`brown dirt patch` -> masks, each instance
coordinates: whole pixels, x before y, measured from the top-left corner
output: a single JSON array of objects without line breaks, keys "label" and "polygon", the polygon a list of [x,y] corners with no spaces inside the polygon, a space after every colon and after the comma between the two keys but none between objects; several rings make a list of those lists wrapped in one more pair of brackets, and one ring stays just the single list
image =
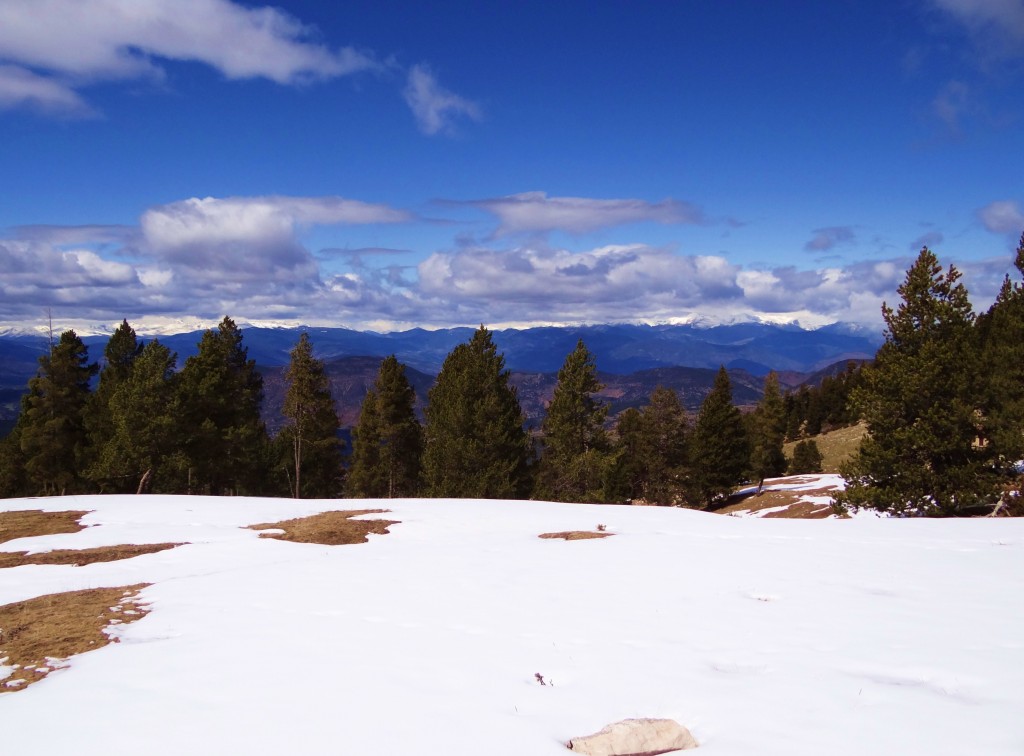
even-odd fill
[{"label": "brown dirt patch", "polygon": [[[836,492],[832,487],[800,490],[765,490],[759,496],[752,493],[742,496],[734,496],[730,501],[729,505],[715,511],[720,514],[730,514],[742,512],[753,512],[785,506],[786,510],[768,513],[764,518],[822,519],[832,515],[833,511],[830,505],[805,501],[806,496],[831,496]],[[797,483],[801,482],[800,478],[792,478],[788,481]]]},{"label": "brown dirt patch", "polygon": [[40,510],[25,510],[0,512],[0,543],[20,538],[56,534],[75,533],[86,528],[77,521],[90,512],[84,511],[45,512]]},{"label": "brown dirt patch", "polygon": [[262,533],[261,536],[294,542],[328,545],[339,545],[365,543],[369,534],[387,534],[389,525],[398,524],[398,521],[378,520],[357,520],[349,519],[360,515],[385,513],[390,510],[374,509],[370,510],[332,511],[301,518],[292,519],[273,523],[264,523],[247,526],[255,530],[280,529],[285,533]]},{"label": "brown dirt patch", "polygon": [[0,661],[6,666],[15,668],[13,673],[0,683],[0,693],[14,692],[42,679],[53,669],[65,666],[62,662],[71,656],[95,649],[116,641],[102,631],[110,625],[132,623],[148,613],[147,607],[139,603],[137,593],[150,584],[143,584],[51,594],[0,607]]},{"label": "brown dirt patch", "polygon": [[612,533],[591,531],[564,531],[560,532],[554,532],[541,534],[537,537],[545,539],[581,540],[607,537],[613,535]]},{"label": "brown dirt patch", "polygon": [[57,550],[32,554],[23,551],[17,552],[0,552],[0,569],[25,565],[66,565],[83,566],[88,564],[122,560],[145,554],[153,553],[184,545],[177,543],[161,543],[138,545],[130,544],[74,550]]}]

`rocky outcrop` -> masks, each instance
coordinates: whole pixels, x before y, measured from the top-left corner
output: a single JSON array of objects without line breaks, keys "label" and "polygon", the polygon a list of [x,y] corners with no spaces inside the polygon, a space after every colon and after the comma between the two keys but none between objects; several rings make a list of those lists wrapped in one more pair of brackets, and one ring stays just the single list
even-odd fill
[{"label": "rocky outcrop", "polygon": [[589,756],[654,756],[698,747],[698,743],[689,731],[683,726],[671,719],[627,719],[608,725],[595,734],[572,739],[567,743],[567,747],[577,753]]}]

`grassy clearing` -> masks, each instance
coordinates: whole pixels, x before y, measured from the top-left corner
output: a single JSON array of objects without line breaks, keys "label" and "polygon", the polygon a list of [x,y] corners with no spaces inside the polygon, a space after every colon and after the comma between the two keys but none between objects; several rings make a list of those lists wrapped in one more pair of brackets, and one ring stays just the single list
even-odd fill
[{"label": "grassy clearing", "polygon": [[0,543],[20,538],[56,534],[74,533],[85,529],[78,521],[89,512],[85,511],[72,511],[46,512],[39,510],[16,511],[0,512]]},{"label": "grassy clearing", "polygon": [[74,550],[60,550],[31,554],[27,552],[0,552],[0,569],[25,565],[65,565],[82,566],[94,563],[116,561],[173,548],[184,544],[176,543],[160,543],[139,545],[129,544]]},{"label": "grassy clearing", "polygon": [[332,511],[301,518],[286,520],[274,523],[264,523],[247,526],[255,530],[282,530],[282,533],[262,533],[260,537],[267,537],[294,542],[328,545],[339,545],[363,543],[368,542],[368,534],[387,534],[389,526],[399,522],[384,520],[357,520],[349,519],[360,515],[385,513],[390,510],[376,509],[368,510]]},{"label": "grassy clearing", "polygon": [[[751,489],[744,489],[750,493],[736,493],[730,499],[728,505],[714,511],[719,514],[751,513],[771,509],[786,508],[764,514],[765,518],[822,519],[832,515],[833,511],[830,504],[807,501],[809,497],[831,497],[836,491],[832,486],[797,490],[788,489],[774,490],[765,489],[759,496]],[[813,478],[809,477],[794,476],[786,479],[787,484],[798,484],[812,482]]]},{"label": "grassy clearing", "polygon": [[74,655],[97,649],[115,640],[102,631],[112,625],[130,623],[142,618],[149,610],[137,601],[137,594],[149,584],[143,584],[51,594],[0,607],[0,664],[14,668],[13,674],[0,682],[0,693],[15,692],[43,679],[53,669],[65,666],[62,662]]},{"label": "grassy clearing", "polygon": [[[841,464],[849,459],[856,453],[862,439],[866,435],[867,429],[866,424],[860,423],[853,426],[842,428],[815,436],[810,439],[815,441],[823,457],[822,472],[827,473],[839,473],[839,468]],[[792,457],[796,442],[784,444],[784,451],[788,458]]]},{"label": "grassy clearing", "polygon": [[541,534],[537,537],[545,539],[581,540],[607,537],[614,534],[608,532],[586,531],[561,531]]}]

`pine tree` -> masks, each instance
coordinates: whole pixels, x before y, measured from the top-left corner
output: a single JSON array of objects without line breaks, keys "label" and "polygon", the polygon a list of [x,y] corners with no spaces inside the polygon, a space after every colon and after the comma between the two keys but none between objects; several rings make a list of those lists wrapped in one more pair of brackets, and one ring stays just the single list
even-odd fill
[{"label": "pine tree", "polygon": [[290,354],[290,363],[286,372],[288,386],[282,412],[290,422],[280,431],[289,443],[291,468],[295,474],[291,481],[291,487],[294,498],[330,498],[340,495],[343,476],[339,423],[324,363],[313,356],[313,349],[308,334],[304,332]]},{"label": "pine tree", "polygon": [[789,464],[789,474],[809,474],[822,472],[823,457],[814,439],[806,439],[797,442],[794,448],[793,457]]},{"label": "pine tree", "polygon": [[25,458],[21,448],[21,424],[17,423],[7,436],[0,440],[0,498],[7,498],[25,496],[30,494],[25,473]]},{"label": "pine tree", "polygon": [[63,333],[50,353],[41,357],[37,375],[29,381],[28,392],[22,407],[20,442],[25,461],[25,471],[30,484],[37,490],[45,494],[76,492],[84,490],[85,482],[80,472],[87,441],[84,416],[90,393],[90,381],[99,368],[96,364],[88,362],[88,349],[74,331],[70,330]]},{"label": "pine tree", "polygon": [[777,374],[772,370],[765,378],[763,396],[754,413],[751,464],[752,471],[758,482],[758,493],[760,493],[765,479],[785,474],[787,464],[783,448],[786,421],[784,405]]},{"label": "pine tree", "polygon": [[651,395],[648,405],[642,410],[640,451],[646,470],[643,498],[650,503],[671,505],[683,501],[688,472],[688,420],[676,390],[659,385]]},{"label": "pine tree", "polygon": [[639,410],[631,407],[626,409],[618,416],[615,428],[615,438],[613,448],[613,460],[606,478],[604,500],[611,502],[630,503],[644,497],[649,473],[645,455],[644,428],[644,418]]},{"label": "pine tree", "polygon": [[869,429],[855,458],[842,470],[849,486],[836,499],[840,505],[866,506],[886,511],[928,515],[955,515],[991,501],[995,484],[975,443],[979,433],[975,404],[977,351],[974,339],[974,317],[965,287],[959,282],[960,274],[952,265],[945,274],[933,253],[924,247],[898,290],[903,301],[896,310],[882,306],[887,332],[873,366],[863,371],[862,384],[853,394]]},{"label": "pine tree", "polygon": [[543,446],[539,461],[534,497],[556,501],[596,503],[603,499],[604,480],[611,461],[609,440],[603,426],[608,408],[593,397],[603,387],[597,379],[595,358],[580,338],[574,351],[568,355],[558,374],[557,383],[542,426]]},{"label": "pine tree", "polygon": [[735,486],[742,481],[749,462],[749,444],[741,412],[733,405],[730,378],[722,366],[717,374],[711,391],[705,398],[700,407],[691,439],[691,475],[689,488],[693,502],[700,507],[707,507],[730,493]]},{"label": "pine tree", "polygon": [[216,330],[210,329],[204,332],[196,355],[188,358],[180,375],[177,403],[181,420],[183,447],[189,466],[189,491],[214,494],[257,493],[261,491],[266,470],[264,462],[269,444],[260,415],[262,396],[262,378],[242,343],[242,334],[230,317],[225,317]]},{"label": "pine tree", "polygon": [[101,463],[99,455],[115,433],[110,405],[111,399],[118,387],[129,378],[135,361],[142,352],[143,344],[137,339],[136,332],[124,319],[121,324],[112,334],[104,350],[105,363],[99,374],[97,390],[91,395],[85,418],[89,440],[86,464],[87,476],[99,485],[101,491],[121,493],[135,490],[137,482],[128,477],[108,478],[100,470],[110,470],[109,466]]},{"label": "pine tree", "polygon": [[156,339],[148,343],[134,361],[131,371],[118,383],[109,400],[110,435],[98,451],[92,474],[95,478],[113,482],[114,489],[143,493],[153,490],[174,490],[177,484],[180,462],[175,456],[177,425],[173,412],[177,376],[175,372],[176,355]]},{"label": "pine tree", "polygon": [[416,496],[419,489],[423,440],[423,431],[415,416],[415,392],[405,375],[405,367],[393,355],[383,360],[373,388],[367,394],[362,405],[358,424],[353,431],[353,455],[347,489],[350,496],[361,498],[387,498]]},{"label": "pine tree", "polygon": [[529,474],[530,440],[523,426],[524,420],[515,390],[509,383],[509,374],[488,330],[482,325],[467,343],[458,345],[447,357],[435,384],[429,394],[426,417],[423,469],[427,495],[437,497],[485,498],[514,498],[526,496],[530,487]]}]

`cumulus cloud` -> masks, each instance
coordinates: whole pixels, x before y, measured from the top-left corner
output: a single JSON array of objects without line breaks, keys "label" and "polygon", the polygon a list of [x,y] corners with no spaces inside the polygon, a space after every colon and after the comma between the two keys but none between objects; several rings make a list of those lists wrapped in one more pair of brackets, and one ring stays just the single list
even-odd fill
[{"label": "cumulus cloud", "polygon": [[978,211],[978,216],[985,228],[994,233],[1015,235],[1024,232],[1024,213],[1015,201],[1009,200],[992,202]]},{"label": "cumulus cloud", "polygon": [[411,110],[421,131],[429,136],[441,133],[451,133],[454,129],[455,123],[461,116],[478,122],[482,116],[482,111],[479,105],[452,92],[440,85],[435,76],[426,65],[419,64],[413,66],[409,71],[403,97]]},{"label": "cumulus cloud", "polygon": [[817,252],[827,251],[839,245],[851,243],[857,238],[853,228],[846,226],[816,228],[813,232],[813,236],[804,246],[805,250]]},{"label": "cumulus cloud", "polygon": [[560,230],[575,234],[582,234],[604,228],[639,222],[656,222],[664,224],[702,223],[706,221],[699,207],[669,198],[655,203],[637,199],[601,199],[574,197],[548,197],[545,192],[527,192],[498,198],[479,200],[458,204],[469,204],[482,208],[500,220],[496,236],[519,233],[539,233]]}]

